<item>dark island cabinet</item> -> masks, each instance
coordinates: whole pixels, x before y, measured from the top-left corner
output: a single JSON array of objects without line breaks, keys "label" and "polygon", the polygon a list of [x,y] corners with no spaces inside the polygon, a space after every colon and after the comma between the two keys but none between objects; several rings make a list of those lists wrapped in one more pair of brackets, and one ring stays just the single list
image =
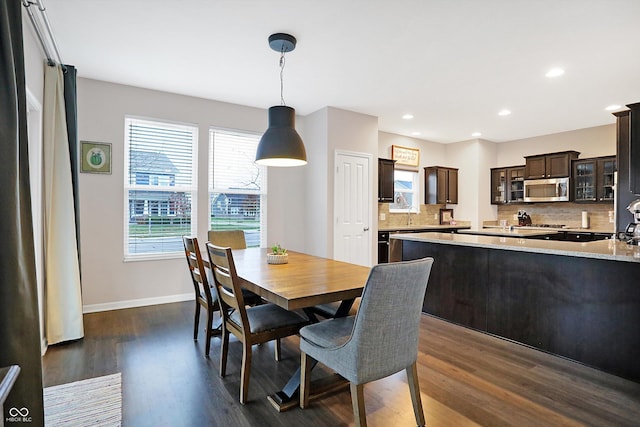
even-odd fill
[{"label": "dark island cabinet", "polygon": [[526,162],[525,171],[525,179],[540,179],[564,177],[569,177],[571,172],[571,161],[578,158],[579,152],[573,151],[567,151],[563,152],[553,153],[525,157]]},{"label": "dark island cabinet", "polygon": [[423,306],[424,312],[458,324],[479,330],[578,361],[636,382],[640,380],[640,335],[637,328],[640,323],[640,287],[637,282],[638,263],[487,248],[403,240],[402,261],[430,257],[435,259],[431,272]]},{"label": "dark island cabinet", "polygon": [[378,158],[378,202],[390,203],[394,203],[394,167],[395,161],[393,160]]},{"label": "dark island cabinet", "polygon": [[446,167],[434,166],[432,167],[425,167],[425,204],[458,204],[458,169]]}]

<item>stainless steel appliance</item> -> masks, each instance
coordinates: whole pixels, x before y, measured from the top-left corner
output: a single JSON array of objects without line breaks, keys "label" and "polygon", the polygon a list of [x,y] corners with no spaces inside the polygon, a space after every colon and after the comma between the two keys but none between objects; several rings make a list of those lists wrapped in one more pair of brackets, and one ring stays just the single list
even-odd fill
[{"label": "stainless steel appliance", "polygon": [[627,242],[633,244],[640,245],[640,199],[637,199],[629,204],[626,209],[633,215],[634,221],[628,224],[624,233],[624,236]]},{"label": "stainless steel appliance", "polygon": [[524,202],[548,202],[569,201],[569,180],[568,176],[563,178],[537,179],[524,181]]}]

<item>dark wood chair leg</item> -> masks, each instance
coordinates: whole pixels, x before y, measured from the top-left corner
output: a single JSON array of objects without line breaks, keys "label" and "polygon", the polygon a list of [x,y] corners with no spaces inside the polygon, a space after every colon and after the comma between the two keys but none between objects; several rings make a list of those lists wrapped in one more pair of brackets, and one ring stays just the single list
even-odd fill
[{"label": "dark wood chair leg", "polygon": [[364,400],[364,384],[358,384],[350,383],[350,389],[352,401],[355,423],[356,427],[366,427],[366,414]]},{"label": "dark wood chair leg", "polygon": [[252,345],[246,342],[243,342],[243,352],[241,374],[240,402],[240,403],[245,404],[248,399],[249,384],[250,376],[251,365],[252,351]]},{"label": "dark wood chair leg", "polygon": [[302,409],[307,408],[309,405],[310,383],[310,379],[312,363],[312,359],[305,353],[301,352],[300,382],[299,397],[299,404]]},{"label": "dark wood chair leg", "polygon": [[226,375],[226,369],[227,357],[229,341],[229,332],[223,327],[221,339],[221,345],[220,368],[220,376],[223,377]]},{"label": "dark wood chair leg", "polygon": [[194,340],[197,340],[198,334],[198,330],[200,314],[201,307],[198,301],[196,300],[195,312],[194,325]]},{"label": "dark wood chair leg", "polygon": [[207,341],[205,347],[205,353],[206,357],[208,357],[210,352],[211,342],[212,337],[213,333],[213,311],[211,310],[207,310],[207,316],[206,337]]},{"label": "dark wood chair leg", "polygon": [[416,422],[418,426],[425,426],[426,422],[424,414],[422,405],[417,372],[417,362],[414,362],[411,366],[407,367],[406,370],[410,391]]}]

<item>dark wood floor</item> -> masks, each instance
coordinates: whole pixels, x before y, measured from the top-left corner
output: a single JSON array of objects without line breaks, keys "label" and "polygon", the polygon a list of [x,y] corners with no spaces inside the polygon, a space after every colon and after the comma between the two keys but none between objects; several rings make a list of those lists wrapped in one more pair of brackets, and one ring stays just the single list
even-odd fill
[{"label": "dark wood floor", "polygon": [[[278,390],[299,365],[298,339],[293,337],[283,341],[283,361],[274,362],[272,344],[255,347],[250,390],[250,402],[243,406],[238,403],[241,353],[241,344],[232,339],[226,378],[218,377],[219,339],[213,338],[210,360],[204,357],[204,339],[194,342],[192,338],[193,303],[188,302],[96,313],[85,315],[85,338],[78,342],[50,347],[43,361],[44,385],[50,386],[118,372],[123,374],[123,426],[327,426],[334,427],[354,424],[349,390],[314,402],[306,411],[296,408],[284,413],[277,413],[264,397]],[[419,377],[427,422],[430,427],[449,426],[640,426],[640,385],[581,365],[512,343],[447,323],[426,315],[422,318],[419,364]],[[406,426],[415,425],[405,375],[401,373],[365,386],[368,424],[372,426]]]}]

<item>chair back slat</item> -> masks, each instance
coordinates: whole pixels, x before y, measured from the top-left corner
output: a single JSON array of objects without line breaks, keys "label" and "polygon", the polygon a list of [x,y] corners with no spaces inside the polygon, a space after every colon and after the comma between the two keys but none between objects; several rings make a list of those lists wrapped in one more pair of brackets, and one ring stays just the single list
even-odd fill
[{"label": "chair back slat", "polygon": [[[232,322],[244,335],[249,333],[249,324],[242,290],[233,259],[231,248],[217,246],[211,243],[207,243],[206,246],[211,268],[213,275],[214,285],[219,301],[221,301],[223,315],[225,322]],[[241,325],[230,321],[230,314],[235,310],[239,313],[241,320]]]},{"label": "chair back slat", "polygon": [[188,265],[189,266],[190,274],[196,295],[196,298],[204,299],[209,305],[213,305],[215,299],[214,294],[209,284],[205,268],[200,251],[197,238],[193,237],[183,236],[183,243],[185,250],[185,254]]},{"label": "chair back slat", "polygon": [[208,240],[213,244],[219,247],[228,247],[232,249],[247,249],[245,234],[243,230],[209,230],[208,233]]}]

